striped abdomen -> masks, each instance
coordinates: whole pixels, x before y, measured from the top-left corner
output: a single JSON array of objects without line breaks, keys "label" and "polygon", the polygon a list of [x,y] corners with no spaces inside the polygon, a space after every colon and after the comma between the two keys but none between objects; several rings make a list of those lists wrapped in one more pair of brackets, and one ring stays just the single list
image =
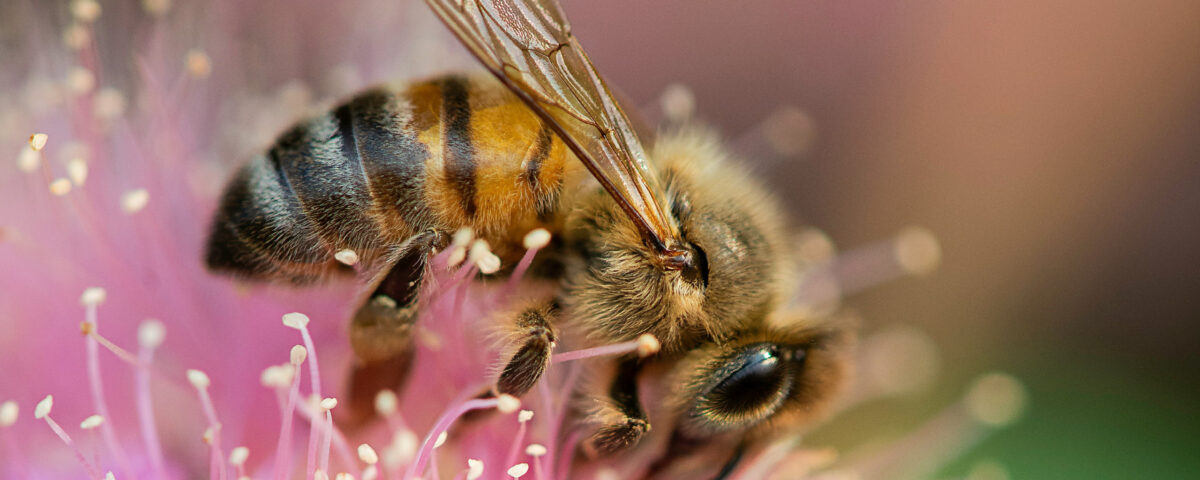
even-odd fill
[{"label": "striped abdomen", "polygon": [[208,267],[249,276],[282,278],[297,282],[310,281],[335,268],[334,252],[351,248],[368,262],[417,233],[433,227],[449,233],[470,225],[504,255],[507,246],[551,216],[558,207],[558,193],[584,176],[582,166],[542,122],[505,88],[489,77],[445,77],[399,88],[387,87],[367,91],[324,115],[304,121],[282,135],[267,153],[254,157],[230,182],[217,211],[206,253]]}]

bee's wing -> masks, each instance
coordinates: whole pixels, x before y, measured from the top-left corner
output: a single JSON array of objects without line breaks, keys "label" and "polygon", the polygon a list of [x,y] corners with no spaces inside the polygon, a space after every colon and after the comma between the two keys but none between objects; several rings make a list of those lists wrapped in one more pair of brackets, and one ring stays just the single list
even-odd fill
[{"label": "bee's wing", "polygon": [[426,0],[438,16],[483,64],[550,125],[642,231],[646,240],[668,258],[679,245],[677,229],[664,214],[654,196],[662,194],[657,179],[647,162],[646,155],[628,119],[580,46],[555,0]]}]

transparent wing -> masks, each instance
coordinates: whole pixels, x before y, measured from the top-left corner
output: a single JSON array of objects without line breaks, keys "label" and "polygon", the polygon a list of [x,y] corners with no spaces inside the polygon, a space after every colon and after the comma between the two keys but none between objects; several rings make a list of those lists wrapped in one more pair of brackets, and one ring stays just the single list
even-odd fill
[{"label": "transparent wing", "polygon": [[682,253],[676,227],[664,214],[655,196],[661,194],[660,186],[630,123],[574,36],[555,0],[426,0],[438,16],[482,63],[550,125],[642,231],[645,238],[668,262]]}]

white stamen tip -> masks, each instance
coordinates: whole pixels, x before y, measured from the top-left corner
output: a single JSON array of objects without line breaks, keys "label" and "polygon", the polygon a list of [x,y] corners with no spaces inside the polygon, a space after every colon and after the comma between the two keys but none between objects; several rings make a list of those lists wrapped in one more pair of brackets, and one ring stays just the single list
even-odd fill
[{"label": "white stamen tip", "polygon": [[236,466],[243,466],[247,460],[250,453],[248,447],[242,446],[238,446],[231,451],[229,457],[229,464]]},{"label": "white stamen tip", "polygon": [[19,170],[26,173],[34,172],[40,165],[41,161],[41,157],[39,153],[28,146],[22,148],[17,158],[17,165]]},{"label": "white stamen tip", "polygon": [[48,188],[49,188],[50,193],[56,196],[63,196],[70,192],[72,185],[69,179],[65,178],[58,178],[50,183]]},{"label": "white stamen tip", "polygon": [[145,189],[136,189],[125,192],[120,199],[121,209],[127,214],[134,214],[145,208],[149,200],[149,192]]},{"label": "white stamen tip", "polygon": [[166,14],[169,10],[171,6],[171,0],[142,0],[142,8],[149,14],[156,16],[161,16]]},{"label": "white stamen tip", "polygon": [[491,274],[499,271],[501,264],[499,257],[489,252],[477,261],[477,265],[481,273],[486,274]]},{"label": "white stamen tip", "polygon": [[41,419],[47,416],[51,411],[53,404],[53,399],[52,395],[48,395],[36,405],[34,415],[35,419]]},{"label": "white stamen tip", "polygon": [[80,67],[74,67],[69,72],[66,81],[67,88],[74,94],[85,94],[95,89],[96,81],[94,73],[86,68]]},{"label": "white stamen tip", "polygon": [[1027,393],[1022,383],[1014,377],[1005,373],[989,373],[978,378],[969,389],[964,400],[968,411],[974,419],[983,424],[994,427],[1001,427],[1009,425],[1018,420],[1024,410],[1027,400]]},{"label": "white stamen tip", "polygon": [[207,427],[202,436],[202,440],[205,444],[212,445],[214,439],[216,434],[214,427]]},{"label": "white stamen tip", "polygon": [[356,265],[359,261],[359,256],[353,249],[342,249],[334,254],[334,258],[339,262],[349,266]]},{"label": "white stamen tip", "polygon": [[378,463],[379,459],[378,455],[374,449],[369,445],[364,443],[359,445],[357,448],[357,453],[360,460],[367,464],[372,465]]},{"label": "white stamen tip", "polygon": [[447,432],[444,431],[439,434],[434,443],[434,448],[437,448],[443,445],[447,439],[448,435]]},{"label": "white stamen tip", "polygon": [[660,105],[664,114],[668,120],[675,122],[681,122],[691,117],[695,110],[696,99],[691,89],[684,84],[674,83],[667,86],[663,92],[660,99]]},{"label": "white stamen tip", "polygon": [[452,244],[456,246],[465,247],[469,246],[473,237],[473,232],[471,228],[467,227],[463,227],[455,232],[452,238]]},{"label": "white stamen tip", "polygon": [[501,394],[497,399],[497,404],[496,408],[502,413],[510,413],[515,412],[520,408],[521,402],[517,397],[507,394]]},{"label": "white stamen tip", "polygon": [[166,329],[162,322],[154,319],[147,319],[140,324],[138,329],[137,336],[138,342],[141,347],[149,349],[155,349],[165,341]]},{"label": "white stamen tip", "polygon": [[328,474],[326,474],[323,470],[319,469],[317,469],[314,473],[314,480],[329,480]]},{"label": "white stamen tip", "polygon": [[491,252],[489,243],[483,239],[477,239],[471,243],[468,253],[468,258],[473,262],[478,262],[480,258]]},{"label": "white stamen tip", "polygon": [[334,409],[338,404],[338,399],[331,397],[327,397],[329,398],[324,398],[320,401],[319,406],[322,410],[328,411]]},{"label": "white stamen tip", "polygon": [[290,361],[292,365],[298,366],[302,364],[307,356],[307,350],[304,346],[300,345],[296,345],[291,348],[290,354]]},{"label": "white stamen tip", "polygon": [[393,415],[398,409],[398,400],[397,396],[392,390],[384,389],[377,394],[374,400],[374,406],[377,413],[381,416],[387,417]]},{"label": "white stamen tip", "polygon": [[0,428],[8,427],[15,424],[18,417],[19,409],[18,405],[15,401],[9,400],[0,405]]},{"label": "white stamen tip", "polygon": [[66,163],[67,175],[73,184],[78,187],[82,187],[87,179],[88,169],[86,161],[83,158],[77,157],[70,160]]},{"label": "white stamen tip", "polygon": [[90,287],[85,289],[80,298],[81,304],[85,306],[94,306],[103,303],[106,299],[106,290],[101,287]]},{"label": "white stamen tip", "polygon": [[466,478],[468,480],[478,480],[484,474],[484,464],[482,460],[474,459],[467,459],[468,468]]},{"label": "white stamen tip", "polygon": [[906,272],[916,275],[925,275],[937,269],[941,259],[941,247],[935,235],[927,229],[919,227],[907,227],[898,234],[895,241],[893,253],[897,262]]},{"label": "white stamen tip", "polygon": [[111,87],[107,87],[99,90],[96,94],[93,101],[93,114],[98,119],[108,121],[114,120],[124,114],[126,109],[126,97],[118,90]]},{"label": "white stamen tip", "polygon": [[520,463],[510,467],[507,471],[508,475],[514,478],[519,478],[523,476],[527,473],[529,469],[529,465],[526,463]]},{"label": "white stamen tip", "polygon": [[348,473],[342,472],[337,474],[336,473],[335,480],[354,480],[354,476]]},{"label": "white stamen tip", "polygon": [[210,379],[206,373],[202,371],[194,369],[189,369],[186,373],[188,381],[197,389],[204,389],[209,387],[211,383]]},{"label": "white stamen tip", "polygon": [[262,373],[260,380],[263,386],[270,388],[281,388],[286,387],[291,384],[295,373],[295,368],[290,364],[284,364],[282,365],[275,365],[267,367]]},{"label": "white stamen tip", "polygon": [[530,410],[521,410],[518,414],[518,420],[520,423],[524,423],[532,419],[534,415],[534,412]]},{"label": "white stamen tip", "polygon": [[81,429],[90,430],[98,427],[104,423],[104,417],[100,415],[91,415],[83,420],[80,425]]},{"label": "white stamen tip", "polygon": [[544,445],[534,443],[529,445],[528,445],[525,451],[527,454],[535,457],[539,457],[547,454],[548,450]]},{"label": "white stamen tip", "polygon": [[116,476],[112,473],[114,472],[108,471],[110,472],[106,472],[105,476],[105,480],[115,480]]},{"label": "white stamen tip", "polygon": [[379,472],[377,465],[371,465],[362,471],[362,476],[363,480],[375,480],[378,478]]},{"label": "white stamen tip", "polygon": [[64,29],[62,33],[62,41],[67,47],[73,50],[78,50],[89,44],[91,37],[88,28],[80,23],[73,23]]},{"label": "white stamen tip", "polygon": [[637,353],[639,357],[646,357],[658,353],[661,349],[661,343],[656,337],[650,334],[642,334],[637,339]]},{"label": "white stamen tip", "polygon": [[32,150],[36,151],[40,151],[44,148],[47,143],[48,139],[48,135],[44,133],[35,133],[30,136],[28,143]]},{"label": "white stamen tip", "polygon": [[202,50],[194,49],[187,52],[185,59],[186,72],[194,78],[201,79],[207,78],[212,73],[212,63],[211,58]]},{"label": "white stamen tip", "polygon": [[419,440],[416,434],[410,430],[406,429],[402,429],[393,435],[393,440],[384,451],[382,459],[385,468],[392,469],[399,468],[404,464],[410,461],[415,455],[417,451]]},{"label": "white stamen tip", "polygon": [[447,259],[448,266],[457,266],[465,259],[466,255],[466,249],[461,246],[455,245],[451,247],[451,250]]},{"label": "white stamen tip", "polygon": [[310,321],[309,317],[301,313],[294,313],[296,312],[283,315],[282,320],[284,325],[299,330],[304,329]]},{"label": "white stamen tip", "polygon": [[70,3],[70,10],[73,16],[78,20],[82,22],[89,23],[93,22],[100,16],[102,9],[98,2],[94,0],[76,0]]},{"label": "white stamen tip", "polygon": [[523,240],[523,245],[525,249],[539,249],[544,247],[551,241],[551,235],[549,231],[543,228],[539,228],[533,230],[526,234]]}]

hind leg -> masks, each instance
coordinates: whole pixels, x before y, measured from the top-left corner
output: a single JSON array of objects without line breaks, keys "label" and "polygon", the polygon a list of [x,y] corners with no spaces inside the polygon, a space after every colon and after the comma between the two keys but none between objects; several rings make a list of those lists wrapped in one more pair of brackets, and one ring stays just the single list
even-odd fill
[{"label": "hind leg", "polygon": [[429,231],[413,237],[403,255],[397,260],[351,319],[349,330],[350,343],[356,357],[350,376],[348,393],[352,424],[360,424],[374,415],[374,400],[380,391],[387,389],[398,391],[409,373],[413,352],[413,341],[418,315],[417,301],[425,270],[426,261],[433,250],[446,244],[446,236],[436,231]]}]

